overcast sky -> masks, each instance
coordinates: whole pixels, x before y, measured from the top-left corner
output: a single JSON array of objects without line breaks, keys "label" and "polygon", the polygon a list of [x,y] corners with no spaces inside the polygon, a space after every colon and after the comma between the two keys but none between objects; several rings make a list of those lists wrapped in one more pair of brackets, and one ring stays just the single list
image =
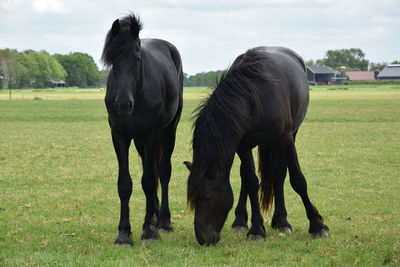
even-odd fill
[{"label": "overcast sky", "polygon": [[367,59],[373,62],[390,62],[400,59],[400,0],[194,0],[28,0],[0,0],[0,48],[12,48],[22,51],[30,48],[37,51],[45,50],[52,54],[57,53],[82,52],[90,54],[101,69],[100,58],[106,34],[114,20],[127,14],[132,11],[139,15],[145,25],[140,38],[151,37],[165,39],[174,44],[181,51],[185,73],[193,74],[203,71],[223,69],[229,66],[237,56],[252,47],[263,45],[288,47],[296,51],[306,60],[323,58],[328,49],[361,48],[365,53]]}]

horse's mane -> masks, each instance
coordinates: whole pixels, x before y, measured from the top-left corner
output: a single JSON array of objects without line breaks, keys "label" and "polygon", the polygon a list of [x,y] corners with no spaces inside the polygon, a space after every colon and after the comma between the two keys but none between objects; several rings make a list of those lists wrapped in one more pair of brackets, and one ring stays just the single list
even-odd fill
[{"label": "horse's mane", "polygon": [[[125,57],[132,48],[135,40],[139,38],[139,32],[143,29],[143,25],[139,18],[132,13],[120,19],[115,21],[112,28],[107,34],[104,46],[102,55],[101,60],[106,66],[111,66],[116,59],[123,57]],[[113,32],[115,26],[117,26],[119,32]],[[119,23],[119,27],[114,24]]]},{"label": "horse's mane", "polygon": [[261,60],[263,56],[255,50],[251,49],[244,54],[238,57],[232,65],[223,73],[214,90],[197,108],[194,112],[195,121],[193,125],[194,129],[192,142],[193,152],[193,163],[191,173],[189,177],[187,197],[190,208],[194,209],[203,190],[204,178],[211,162],[218,162],[218,160],[227,150],[227,145],[225,139],[217,129],[221,127],[227,127],[234,130],[235,134],[241,135],[246,132],[250,118],[251,109],[255,108],[260,111],[263,109],[259,98],[260,93],[254,83],[264,80],[270,81],[269,77],[265,72]]}]

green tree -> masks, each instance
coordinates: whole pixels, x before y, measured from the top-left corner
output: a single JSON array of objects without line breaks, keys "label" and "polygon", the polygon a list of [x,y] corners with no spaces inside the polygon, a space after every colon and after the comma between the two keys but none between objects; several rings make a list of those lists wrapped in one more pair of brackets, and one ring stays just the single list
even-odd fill
[{"label": "green tree", "polygon": [[30,50],[23,53],[25,57],[24,64],[29,71],[27,78],[29,79],[26,84],[33,87],[38,88],[42,88],[48,86],[52,80],[63,80],[66,78],[67,74],[61,64],[52,56],[45,51],[37,52]]},{"label": "green tree", "polygon": [[94,61],[92,57],[86,54],[82,53],[71,53],[67,55],[62,55],[58,54],[54,55],[57,60],[64,68],[67,73],[66,83],[70,86],[75,86],[82,87],[93,86],[97,85],[100,80],[100,73],[97,66]]},{"label": "green tree", "polygon": [[387,65],[387,63],[386,62],[378,63],[371,62],[369,66],[369,69],[372,71],[378,70],[379,71],[383,70]]},{"label": "green tree", "polygon": [[198,73],[192,76],[188,76],[186,73],[184,76],[184,86],[215,86],[217,82],[217,81],[221,76],[223,72],[224,71],[218,70],[220,71],[216,71],[204,72]]},{"label": "green tree", "polygon": [[25,67],[29,70],[26,77],[26,82],[24,83],[25,87],[36,87],[35,85],[36,81],[40,75],[41,70],[37,60],[36,57],[36,52],[32,51],[25,51],[24,54],[25,58],[24,63]]},{"label": "green tree", "polygon": [[11,49],[5,49],[0,51],[1,67],[3,71],[3,79],[4,87],[12,89],[21,88],[23,87],[24,78],[27,74],[27,68],[23,65],[24,59],[23,55],[19,54],[17,50]]},{"label": "green tree", "polygon": [[98,83],[98,86],[101,87],[106,87],[108,77],[110,70],[101,70],[100,73],[100,79]]},{"label": "green tree", "polygon": [[311,66],[316,66],[317,65],[315,61],[312,59],[310,60],[305,61],[305,65],[308,66],[313,67]]},{"label": "green tree", "polygon": [[4,73],[5,72],[1,69],[1,65],[0,67],[0,89],[4,88],[3,87]]},{"label": "green tree", "polygon": [[316,60],[318,65],[325,65],[331,67],[332,69],[339,70],[343,65],[347,69],[362,70],[367,70],[369,61],[365,59],[365,53],[361,49],[357,48],[349,48],[351,49],[329,50],[327,51],[324,58],[320,60]]}]

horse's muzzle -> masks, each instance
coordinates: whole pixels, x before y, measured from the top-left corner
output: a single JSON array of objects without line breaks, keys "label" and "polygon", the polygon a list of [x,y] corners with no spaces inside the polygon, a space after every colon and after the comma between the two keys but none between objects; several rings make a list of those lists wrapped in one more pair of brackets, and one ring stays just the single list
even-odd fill
[{"label": "horse's muzzle", "polygon": [[128,99],[124,101],[119,101],[118,98],[115,102],[115,109],[117,110],[118,114],[123,115],[128,115],[132,113],[134,105],[134,100]]},{"label": "horse's muzzle", "polygon": [[219,232],[215,230],[211,231],[204,231],[197,229],[195,229],[195,232],[197,240],[200,245],[204,245],[208,246],[211,245],[215,245],[220,240],[220,236]]}]

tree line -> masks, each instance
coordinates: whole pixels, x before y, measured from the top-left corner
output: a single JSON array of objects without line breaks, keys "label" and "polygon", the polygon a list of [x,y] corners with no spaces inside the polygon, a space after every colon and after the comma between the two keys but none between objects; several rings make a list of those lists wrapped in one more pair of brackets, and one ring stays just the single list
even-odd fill
[{"label": "tree line", "polygon": [[[309,60],[304,63],[308,66],[327,66],[334,70],[340,70],[344,66],[349,71],[362,70],[360,71],[375,70],[380,71],[389,64],[386,62],[377,63],[371,62],[365,58],[365,53],[361,49],[357,48],[349,48],[351,49],[328,50],[325,55],[322,59],[313,60]],[[184,86],[215,86],[218,78],[222,75],[223,71],[222,70],[218,71],[203,72],[191,76],[187,74],[184,75]],[[400,61],[396,60],[390,63],[392,64],[400,64]]]},{"label": "tree line", "polygon": [[67,86],[88,87],[97,86],[101,78],[100,72],[92,57],[87,54],[77,52],[64,55],[59,54],[51,55],[45,51],[38,52],[31,50],[20,52],[14,49],[2,49],[0,52],[0,88],[9,88],[13,89],[28,88],[38,88],[51,87],[54,82],[59,81],[65,81]]},{"label": "tree line", "polygon": [[223,70],[219,70],[217,71],[202,72],[194,75],[189,75],[186,73],[184,73],[184,86],[205,86],[209,87],[217,85],[216,84],[218,79],[220,78],[224,71]]},{"label": "tree line", "polygon": [[[27,50],[22,52],[12,49],[0,49],[0,88],[37,88],[50,87],[52,81],[65,81],[67,86],[87,87],[100,86],[104,86],[108,75],[108,70],[99,70],[92,57],[87,54],[77,52],[65,55],[59,54],[51,55],[45,51],[38,52],[31,50]],[[365,58],[365,54],[360,48],[349,48],[351,49],[328,50],[322,59],[313,60],[309,60],[304,63],[309,66],[327,66],[335,70],[340,70],[342,66],[346,66],[346,70],[382,70],[388,63],[384,62],[380,63],[371,62]],[[192,75],[184,74],[184,86],[215,86],[218,80],[225,70],[215,71],[203,72]],[[396,60],[391,64],[400,64],[400,61]]]}]

